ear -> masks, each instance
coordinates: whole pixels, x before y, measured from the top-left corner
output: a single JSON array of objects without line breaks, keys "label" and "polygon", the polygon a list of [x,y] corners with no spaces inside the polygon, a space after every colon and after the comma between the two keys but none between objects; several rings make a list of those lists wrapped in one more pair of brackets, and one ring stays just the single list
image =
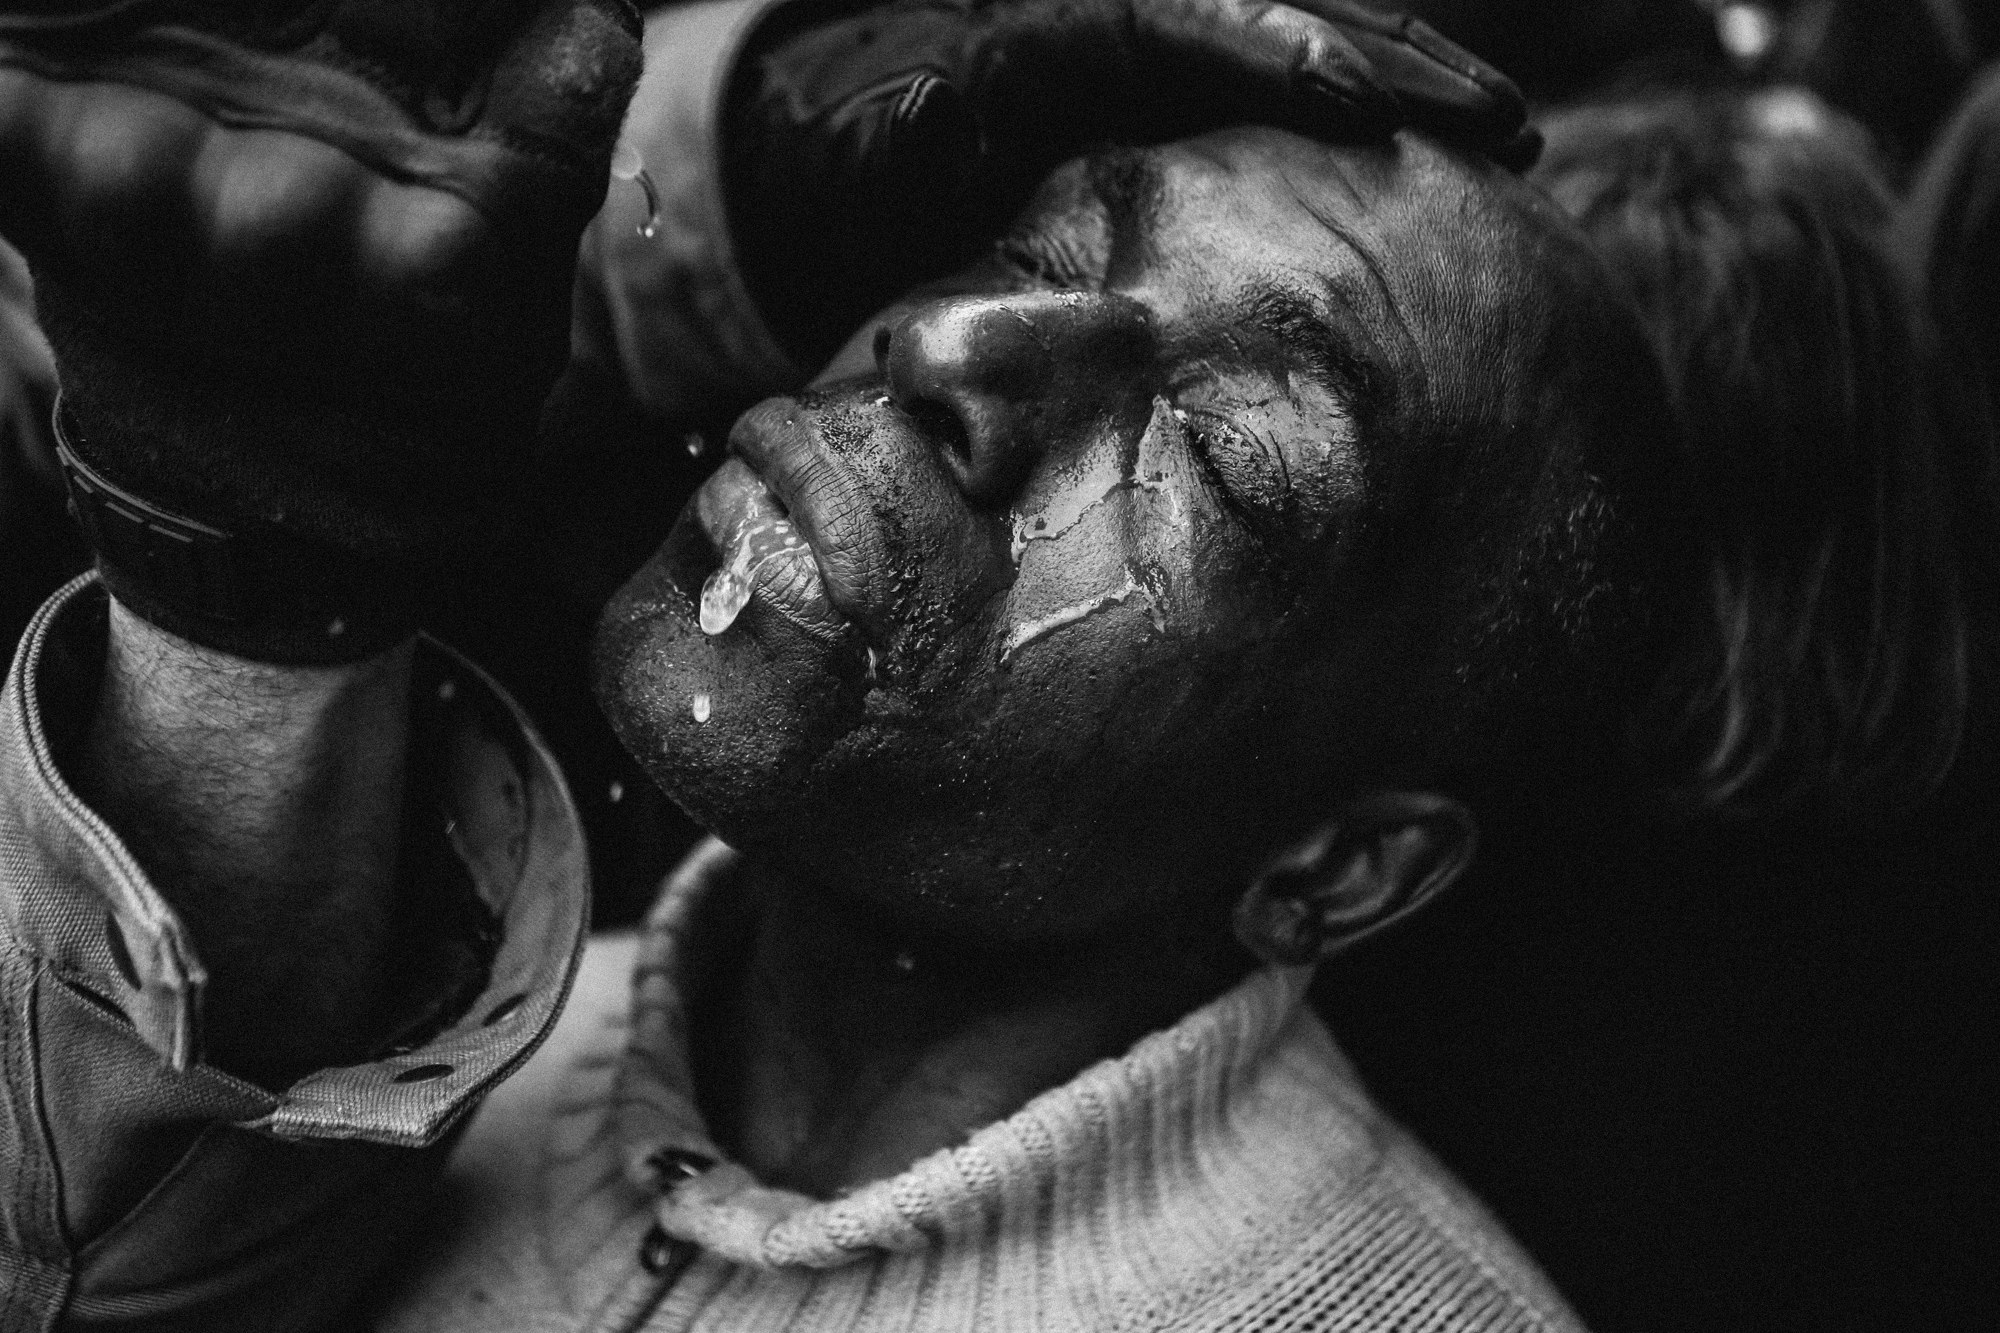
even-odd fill
[{"label": "ear", "polygon": [[1234,917],[1235,933],[1247,949],[1268,963],[1303,964],[1337,953],[1423,906],[1455,881],[1473,859],[1478,832],[1471,814],[1460,802],[1433,792],[1388,792],[1365,795],[1266,865],[1239,902]]}]

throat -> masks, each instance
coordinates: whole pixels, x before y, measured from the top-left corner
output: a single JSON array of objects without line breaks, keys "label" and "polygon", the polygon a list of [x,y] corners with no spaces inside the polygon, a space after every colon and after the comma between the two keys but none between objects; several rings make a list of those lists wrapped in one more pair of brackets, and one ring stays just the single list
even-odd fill
[{"label": "throat", "polygon": [[826,1199],[898,1172],[1013,1112],[1100,1060],[1121,1054],[1146,1033],[1169,1024],[1240,979],[1245,964],[1231,948],[1196,947],[1154,936],[1115,936],[1086,945],[1001,956],[898,936],[811,888],[747,866],[744,879],[753,917],[740,967],[706,985],[693,1013],[692,1053],[703,1113],[720,1145],[767,1184]]}]

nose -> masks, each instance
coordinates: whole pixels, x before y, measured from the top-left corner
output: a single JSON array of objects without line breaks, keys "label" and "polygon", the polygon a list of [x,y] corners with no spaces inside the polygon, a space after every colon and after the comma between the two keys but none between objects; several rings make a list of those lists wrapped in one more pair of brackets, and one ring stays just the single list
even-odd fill
[{"label": "nose", "polygon": [[1036,459],[1053,449],[1076,446],[1105,427],[1143,429],[1155,392],[1156,361],[1153,323],[1145,307],[1127,296],[1099,292],[1042,292],[995,296],[950,298],[920,307],[877,338],[875,351],[894,405],[914,418],[938,446],[938,453],[964,495],[976,507],[996,507],[1012,499]]}]

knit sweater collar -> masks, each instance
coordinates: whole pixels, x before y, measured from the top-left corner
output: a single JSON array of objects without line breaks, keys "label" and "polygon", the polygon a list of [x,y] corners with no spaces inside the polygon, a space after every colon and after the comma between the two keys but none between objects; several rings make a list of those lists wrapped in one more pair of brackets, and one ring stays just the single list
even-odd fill
[{"label": "knit sweater collar", "polygon": [[[550,1126],[556,1179],[545,1177],[546,1250],[590,1329],[812,1333],[968,1328],[1341,1329],[1361,1333],[1425,1327],[1435,1333],[1581,1333],[1559,1297],[1477,1201],[1376,1109],[1304,997],[1310,970],[1267,967],[1117,1058],[1101,1062],[953,1147],[830,1201],[766,1187],[741,1165],[725,1161],[690,1179],[663,1182],[655,1163],[663,1149],[723,1159],[696,1108],[686,1036],[695,959],[704,949],[696,908],[734,880],[734,854],[711,842],[683,863],[652,912],[638,951],[627,1040],[606,1095],[591,1094]],[[619,1195],[649,1199],[650,1224],[688,1246],[686,1264],[634,1263],[630,1228],[616,1220]],[[609,1209],[602,1227],[588,1220],[597,1205]]]},{"label": "knit sweater collar", "polygon": [[[1100,1062],[951,1149],[936,1152],[897,1174],[826,1202],[763,1185],[743,1166],[726,1160],[697,1111],[686,1039],[691,975],[703,946],[694,927],[699,905],[732,877],[734,854],[712,843],[699,851],[670,881],[648,922],[636,976],[633,1021],[615,1099],[618,1138],[629,1180],[643,1187],[657,1187],[662,1150],[718,1160],[718,1165],[689,1180],[667,1183],[655,1211],[665,1233],[735,1263],[760,1267],[838,1268],[872,1253],[899,1253],[978,1237],[1008,1196],[1047,1194],[1057,1181],[1087,1171],[1115,1177],[1142,1170],[1151,1191],[1168,1198],[1205,1178],[1218,1142],[1247,1129],[1230,1098],[1301,1013],[1311,968],[1266,967],[1171,1027],[1149,1035],[1120,1057]],[[1140,1123],[1173,1129],[1170,1141],[1156,1145]],[[1342,1079],[1348,1070],[1328,1044]]]}]

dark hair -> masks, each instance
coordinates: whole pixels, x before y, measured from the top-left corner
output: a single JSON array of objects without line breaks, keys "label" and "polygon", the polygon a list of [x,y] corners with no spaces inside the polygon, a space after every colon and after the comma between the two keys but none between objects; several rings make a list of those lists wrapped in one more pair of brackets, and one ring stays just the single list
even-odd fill
[{"label": "dark hair", "polygon": [[1975,414],[1954,408],[1935,332],[1885,243],[1894,199],[1864,130],[1801,90],[1664,92],[1570,109],[1546,119],[1547,149],[1535,178],[1584,227],[1645,327],[1669,390],[1678,451],[1668,470],[1683,530],[1660,534],[1684,560],[1678,643],[1643,730],[1669,765],[1670,786],[1693,808],[1734,817],[1808,810],[1840,817],[1897,814],[1927,797],[1949,771],[1967,725],[1971,604],[1961,546],[1992,531],[1952,470],[1984,444],[1963,438]]}]

